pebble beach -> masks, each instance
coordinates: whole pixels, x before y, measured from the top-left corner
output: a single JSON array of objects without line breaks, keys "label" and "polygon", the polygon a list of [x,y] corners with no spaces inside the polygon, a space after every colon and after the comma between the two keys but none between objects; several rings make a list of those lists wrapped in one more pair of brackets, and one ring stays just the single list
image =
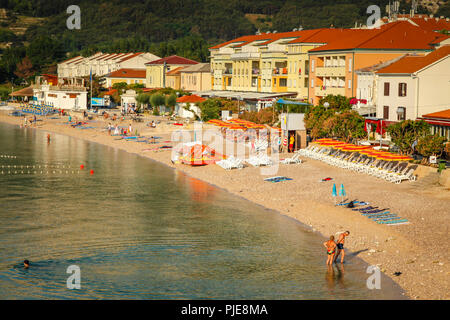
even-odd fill
[{"label": "pebble beach", "polygon": [[[376,265],[404,289],[408,298],[415,299],[449,299],[450,277],[450,260],[443,246],[449,234],[448,225],[450,213],[450,190],[438,184],[421,184],[420,176],[417,182],[406,181],[400,184],[393,184],[371,176],[334,167],[319,161],[303,157],[301,164],[279,164],[275,175],[290,177],[292,180],[275,183],[265,182],[260,168],[248,166],[238,170],[226,170],[216,165],[198,166],[198,167],[172,163],[170,149],[156,152],[153,145],[119,139],[109,135],[105,128],[110,121],[99,117],[89,122],[89,129],[80,130],[67,124],[67,116],[52,119],[40,118],[36,126],[23,130],[43,130],[49,134],[56,133],[98,143],[142,156],[162,163],[189,176],[226,190],[231,193],[295,219],[327,238],[341,231],[349,230],[350,234],[345,244],[350,256],[357,256],[371,265]],[[335,206],[331,191],[334,182],[338,186],[344,183],[348,199],[364,201],[381,208],[386,208],[409,220],[409,224],[391,226],[379,224],[348,208]],[[143,123],[132,123],[133,128],[142,136],[159,136],[161,145],[171,144],[172,133],[177,130],[192,130],[194,125],[175,126],[164,120],[153,129],[145,125],[152,119],[148,118]],[[8,116],[9,111],[0,111],[0,121],[16,125],[23,125],[23,118]],[[332,177],[332,181],[320,182],[324,177]],[[131,121],[124,121],[118,125],[128,126]],[[280,154],[280,159],[290,157],[290,154]]]}]

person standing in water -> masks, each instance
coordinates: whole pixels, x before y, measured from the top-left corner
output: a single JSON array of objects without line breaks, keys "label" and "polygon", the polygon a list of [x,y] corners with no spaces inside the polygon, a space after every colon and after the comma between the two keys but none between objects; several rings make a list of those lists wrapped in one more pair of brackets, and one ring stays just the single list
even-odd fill
[{"label": "person standing in water", "polygon": [[29,268],[30,264],[29,260],[24,260],[23,264],[24,262],[24,267],[25,269]]},{"label": "person standing in water", "polygon": [[345,231],[339,235],[339,238],[337,242],[337,253],[334,259],[334,261],[335,263],[340,254],[342,251],[341,263],[345,262],[344,261],[345,253],[344,248],[344,244],[346,236],[348,236],[350,232],[349,231]]},{"label": "person standing in water", "polygon": [[334,240],[334,236],[332,235],[329,240],[323,243],[324,245],[327,249],[327,255],[328,257],[326,263],[328,265],[332,265],[336,249],[336,244]]}]

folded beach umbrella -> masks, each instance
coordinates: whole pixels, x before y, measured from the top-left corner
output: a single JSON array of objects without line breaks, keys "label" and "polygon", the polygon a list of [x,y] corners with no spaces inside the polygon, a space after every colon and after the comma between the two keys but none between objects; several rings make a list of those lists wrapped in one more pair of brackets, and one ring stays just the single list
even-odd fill
[{"label": "folded beach umbrella", "polygon": [[343,184],[341,184],[339,192],[339,194],[342,198],[342,203],[343,201],[343,197],[347,196],[346,195],[346,194]]},{"label": "folded beach umbrella", "polygon": [[334,199],[336,205],[336,201],[335,198],[337,195],[336,185],[334,182],[332,190],[332,195]]}]

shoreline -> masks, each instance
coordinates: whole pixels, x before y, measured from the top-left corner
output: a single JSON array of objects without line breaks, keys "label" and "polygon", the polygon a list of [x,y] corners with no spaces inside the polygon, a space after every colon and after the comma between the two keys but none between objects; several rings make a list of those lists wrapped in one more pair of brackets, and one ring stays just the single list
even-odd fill
[{"label": "shoreline", "polygon": [[[46,120],[40,126],[33,128],[98,143],[151,159],[180,171],[192,178],[198,179],[265,208],[294,219],[304,226],[326,237],[339,231],[350,230],[351,234],[345,243],[351,253],[370,265],[376,265],[403,290],[409,299],[449,299],[448,291],[449,283],[449,261],[437,244],[447,236],[447,226],[439,220],[448,221],[450,202],[450,191],[442,197],[436,197],[421,190],[415,190],[408,182],[397,186],[374,178],[332,167],[320,162],[306,158],[301,165],[280,165],[277,175],[285,175],[295,180],[276,184],[264,182],[258,168],[245,168],[241,170],[226,171],[218,166],[191,167],[184,165],[173,165],[170,160],[170,151],[155,152],[142,150],[143,144],[131,141],[115,140],[105,132],[100,132],[96,129],[79,130],[61,124],[61,120]],[[347,209],[334,206],[329,195],[333,182],[337,184],[343,182],[351,199],[360,199],[382,207],[389,204],[389,195],[394,195],[393,202],[407,196],[394,210],[411,221],[411,225],[387,226],[378,224]],[[414,200],[431,211],[441,210],[438,221],[430,221],[431,226],[420,226],[421,222],[415,215],[417,211],[407,215],[409,208],[400,213],[401,203]],[[23,118],[13,118],[0,110],[0,122],[18,125],[23,124]],[[437,235],[432,239],[426,238],[426,244],[414,240],[416,236],[426,232],[428,227],[434,227],[429,231]],[[325,177],[330,176],[336,180],[331,182],[319,183],[317,177]],[[375,190],[363,190],[364,184],[367,189],[367,179]],[[155,134],[166,135],[171,133],[155,130]],[[396,277],[392,274],[398,271],[402,272],[402,276]],[[430,243],[436,243],[436,248],[429,248]],[[100,125],[105,126],[105,122],[99,120]]]}]

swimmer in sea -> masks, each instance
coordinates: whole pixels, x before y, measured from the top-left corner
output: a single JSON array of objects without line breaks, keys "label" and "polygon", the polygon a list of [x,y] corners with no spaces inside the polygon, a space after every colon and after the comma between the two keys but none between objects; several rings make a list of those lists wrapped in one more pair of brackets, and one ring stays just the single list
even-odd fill
[{"label": "swimmer in sea", "polygon": [[323,243],[324,245],[327,249],[327,253],[328,257],[326,263],[328,265],[332,265],[336,249],[336,244],[334,240],[334,235],[330,236],[330,240],[327,241]]},{"label": "swimmer in sea", "polygon": [[345,231],[345,232],[340,234],[337,243],[337,248],[338,250],[333,262],[337,262],[336,261],[342,251],[341,263],[344,263],[344,259],[345,255],[344,246],[345,239],[350,233],[349,231]]},{"label": "swimmer in sea", "polygon": [[24,262],[24,267],[25,269],[29,268],[30,264],[29,260],[24,260],[23,264]]}]

